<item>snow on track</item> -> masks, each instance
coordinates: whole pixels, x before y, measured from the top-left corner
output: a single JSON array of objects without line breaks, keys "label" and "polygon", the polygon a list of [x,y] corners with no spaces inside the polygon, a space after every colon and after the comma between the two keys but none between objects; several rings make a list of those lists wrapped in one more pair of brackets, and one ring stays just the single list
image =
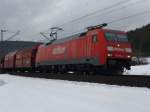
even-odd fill
[{"label": "snow on track", "polygon": [[138,75],[150,75],[150,64],[146,65],[133,66],[132,65],[131,70],[128,71],[127,70],[125,74]]},{"label": "snow on track", "polygon": [[125,87],[115,86],[104,85],[98,84],[86,83],[66,81],[55,80],[45,79],[34,78],[14,76],[13,76],[5,74],[4,75],[0,75],[0,80],[6,83],[2,86],[0,86],[0,112],[150,112],[150,106],[149,108],[150,102],[150,89],[144,88]]},{"label": "snow on track", "polygon": [[128,75],[132,74],[130,75],[150,75],[150,58],[146,58],[146,60],[147,60],[149,64],[147,65],[143,65],[133,66],[132,65],[131,70],[127,70],[124,74]]}]

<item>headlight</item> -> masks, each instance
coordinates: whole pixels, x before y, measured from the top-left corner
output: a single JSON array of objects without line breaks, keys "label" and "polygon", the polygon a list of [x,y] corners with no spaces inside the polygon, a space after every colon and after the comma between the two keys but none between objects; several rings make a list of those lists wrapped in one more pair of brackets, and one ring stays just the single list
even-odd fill
[{"label": "headlight", "polygon": [[112,57],[112,54],[109,53],[107,56],[110,57]]},{"label": "headlight", "polygon": [[132,51],[132,49],[131,48],[127,48],[124,50],[128,53],[131,53]]},{"label": "headlight", "polygon": [[129,55],[126,57],[131,58],[131,56]]},{"label": "headlight", "polygon": [[109,51],[113,51],[115,49],[111,46],[108,46],[107,49]]}]

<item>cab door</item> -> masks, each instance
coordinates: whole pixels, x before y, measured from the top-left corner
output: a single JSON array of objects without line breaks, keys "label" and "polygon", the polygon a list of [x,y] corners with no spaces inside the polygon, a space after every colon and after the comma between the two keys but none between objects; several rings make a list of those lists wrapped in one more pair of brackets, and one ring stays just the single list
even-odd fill
[{"label": "cab door", "polygon": [[94,34],[89,36],[88,35],[86,44],[87,48],[87,57],[93,57],[97,56],[99,51],[98,52],[99,48],[99,44],[97,43],[99,43],[98,36],[97,34]]},{"label": "cab door", "polygon": [[99,50],[98,38],[97,34],[93,34],[91,37],[91,49],[92,55],[91,53],[92,57],[98,57],[98,51],[99,53],[98,49]]},{"label": "cab door", "polygon": [[99,43],[98,36],[97,34],[92,34],[88,36],[87,39],[87,45],[86,43],[87,47],[87,58],[88,58],[90,63],[94,65],[98,65],[99,63],[99,51],[100,53],[99,49],[100,51],[99,47]]},{"label": "cab door", "polygon": [[92,45],[92,41],[91,43],[92,39],[91,41],[91,36],[87,36],[86,43],[86,57],[88,58],[92,57],[92,51],[91,53],[92,49],[91,51]]}]

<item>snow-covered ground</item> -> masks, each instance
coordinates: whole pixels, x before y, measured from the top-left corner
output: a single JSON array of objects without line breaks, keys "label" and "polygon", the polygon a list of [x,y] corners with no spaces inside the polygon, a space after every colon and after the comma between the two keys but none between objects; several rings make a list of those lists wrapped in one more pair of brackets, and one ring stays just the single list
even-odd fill
[{"label": "snow-covered ground", "polygon": [[55,80],[46,79],[32,78],[23,77],[7,75],[8,74],[2,74],[4,75],[0,75],[0,112],[150,112],[150,89],[145,88],[123,87],[119,86],[115,86],[96,84],[86,83]]},{"label": "snow-covered ground", "polygon": [[124,74],[138,75],[150,75],[150,64],[146,65],[133,66],[132,65],[131,70],[125,72]]},{"label": "snow-covered ground", "polygon": [[150,58],[147,58],[147,60],[149,64],[147,65],[143,65],[133,66],[132,65],[131,70],[126,71],[124,74],[128,74],[129,76],[129,74],[134,75],[150,75]]}]

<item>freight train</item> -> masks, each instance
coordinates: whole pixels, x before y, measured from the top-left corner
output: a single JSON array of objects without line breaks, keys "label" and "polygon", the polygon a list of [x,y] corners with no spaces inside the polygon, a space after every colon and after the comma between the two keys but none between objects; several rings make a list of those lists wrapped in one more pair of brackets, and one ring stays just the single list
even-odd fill
[{"label": "freight train", "polygon": [[132,51],[131,44],[128,42],[127,35],[124,31],[119,31],[115,30],[105,29],[100,26],[95,26],[93,27],[88,27],[88,31],[74,35],[71,36],[66,38],[55,40],[55,41],[44,44],[37,45],[31,48],[15,51],[8,54],[0,61],[0,69],[3,71],[30,71],[35,72],[33,71],[46,72],[59,72],[64,73],[70,71],[76,72],[99,73],[102,71],[106,72],[113,74],[122,74],[125,68],[129,70],[131,65]]}]

